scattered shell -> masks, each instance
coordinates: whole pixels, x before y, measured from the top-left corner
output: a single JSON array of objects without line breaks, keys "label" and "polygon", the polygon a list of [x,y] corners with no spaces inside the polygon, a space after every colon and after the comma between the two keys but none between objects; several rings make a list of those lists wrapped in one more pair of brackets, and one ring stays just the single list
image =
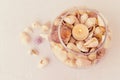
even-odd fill
[{"label": "scattered shell", "polygon": [[56,26],[60,26],[59,25],[61,21],[61,19],[57,18],[56,18],[54,22],[55,27]]},{"label": "scattered shell", "polygon": [[35,21],[37,22],[32,23],[32,27],[33,29],[40,28],[41,28],[41,25],[39,21]]},{"label": "scattered shell", "polygon": [[97,51],[97,59],[101,59],[105,54],[106,50],[107,49],[103,48]]},{"label": "scattered shell", "polygon": [[99,43],[97,39],[94,37],[92,38],[85,43],[84,46],[89,47],[97,47]]},{"label": "scattered shell", "polygon": [[76,43],[76,46],[79,48],[77,49],[81,49],[79,50],[83,52],[88,52],[90,50],[86,47],[85,47],[83,42],[80,41]]},{"label": "scattered shell", "polygon": [[39,51],[35,48],[31,49],[29,51],[30,54],[35,55],[39,55]]},{"label": "scattered shell", "polygon": [[41,37],[47,40],[48,40],[48,34],[39,34]]},{"label": "scattered shell", "polygon": [[66,17],[65,16],[64,21],[69,24],[73,24],[75,22],[75,18],[77,17],[71,15]]},{"label": "scattered shell", "polygon": [[23,30],[26,32],[30,34],[33,33],[33,29],[31,27],[27,27]]},{"label": "scattered shell", "polygon": [[61,37],[64,43],[67,44],[70,39],[71,35],[71,29],[67,28],[69,27],[64,26],[62,27],[61,28]]},{"label": "scattered shell", "polygon": [[49,61],[48,58],[43,57],[40,59],[39,66],[41,68],[42,68],[48,65]]},{"label": "scattered shell", "polygon": [[49,27],[45,25],[42,25],[41,28],[43,33],[49,33]]},{"label": "scattered shell", "polygon": [[89,27],[87,28],[94,26],[95,26],[96,22],[96,18],[88,18],[85,24]]},{"label": "scattered shell", "polygon": [[67,49],[68,48],[74,51],[79,52],[80,52],[80,51],[75,44],[71,43],[68,43],[67,45]]},{"label": "scattered shell", "polygon": [[88,14],[86,13],[85,13],[81,15],[80,19],[81,23],[85,23],[88,18]]},{"label": "scattered shell", "polygon": [[103,21],[100,16],[97,16],[98,21],[98,25],[101,26],[105,26],[105,25]]},{"label": "scattered shell", "polygon": [[27,44],[31,42],[31,36],[26,32],[22,32],[20,35],[21,39],[24,44]]}]

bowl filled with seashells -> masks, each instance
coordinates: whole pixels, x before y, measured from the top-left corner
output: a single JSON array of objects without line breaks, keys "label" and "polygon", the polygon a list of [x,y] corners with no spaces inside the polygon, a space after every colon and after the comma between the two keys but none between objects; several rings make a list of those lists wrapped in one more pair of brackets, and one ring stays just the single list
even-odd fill
[{"label": "bowl filled with seashells", "polygon": [[62,62],[67,65],[67,66],[76,68],[87,67],[95,64],[99,62],[106,53],[106,49],[108,48],[108,44],[110,41],[111,40],[110,31],[106,20],[101,13],[96,10],[92,9],[85,8],[81,8],[75,7],[77,8],[71,8],[67,10],[66,10],[55,19],[52,25],[49,36],[49,40],[50,42],[51,48],[55,56]]}]

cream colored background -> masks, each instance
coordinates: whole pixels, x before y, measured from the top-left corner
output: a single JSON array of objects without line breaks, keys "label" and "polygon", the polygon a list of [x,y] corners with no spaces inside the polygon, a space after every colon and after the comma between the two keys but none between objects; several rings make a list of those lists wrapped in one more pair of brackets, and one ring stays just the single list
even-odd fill
[{"label": "cream colored background", "polygon": [[[120,0],[0,0],[0,80],[115,80],[120,80]],[[42,56],[46,56],[44,55],[50,56],[51,60],[50,65],[41,70],[37,67],[40,57],[41,56],[32,56],[26,53],[28,48],[21,44],[19,37],[19,33],[28,25],[32,23],[32,22],[36,20],[40,20],[44,22],[48,20],[52,20],[61,12],[65,9],[75,6],[86,6],[92,8],[98,9],[100,11],[105,15],[109,22],[109,24],[113,32],[113,37],[112,46],[109,51],[108,53],[102,61],[97,65],[93,67],[91,67],[87,69],[73,69],[68,67],[64,65],[55,58],[51,51],[49,47],[48,42],[43,43],[40,48],[41,52],[40,55]]]}]

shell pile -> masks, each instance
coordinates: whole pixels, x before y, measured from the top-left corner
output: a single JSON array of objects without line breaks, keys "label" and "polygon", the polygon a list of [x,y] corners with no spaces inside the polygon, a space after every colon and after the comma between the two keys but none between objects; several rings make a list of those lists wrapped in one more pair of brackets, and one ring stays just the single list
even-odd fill
[{"label": "shell pile", "polygon": [[[62,14],[56,18],[53,24],[53,25],[50,37],[51,39],[52,51],[53,49],[54,53],[58,59],[59,59],[69,66],[74,67],[84,67],[93,64],[97,63],[102,56],[99,55],[105,55],[105,48],[103,47],[97,52],[95,52],[94,52],[97,48],[98,50],[99,45],[104,41],[105,37],[106,30],[106,26],[105,26],[103,21],[99,15],[95,11],[89,10],[75,10],[64,16],[67,11],[64,12],[64,14]],[[78,53],[78,55],[72,53],[68,51],[64,48],[60,42],[58,35],[58,28],[60,23],[62,24],[60,28],[60,36],[65,46],[69,49]],[[95,53],[92,53],[88,55],[82,55],[91,52],[93,52]],[[83,54],[79,54],[82,53],[84,53]]]}]

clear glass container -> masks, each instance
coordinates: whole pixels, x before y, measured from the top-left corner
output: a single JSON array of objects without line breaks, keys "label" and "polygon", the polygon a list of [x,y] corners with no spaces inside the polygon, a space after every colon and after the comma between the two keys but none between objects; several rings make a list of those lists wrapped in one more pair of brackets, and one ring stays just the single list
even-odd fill
[{"label": "clear glass container", "polygon": [[108,25],[106,20],[101,13],[96,10],[92,9],[84,8],[80,8],[76,7],[78,8],[71,8],[65,11],[56,18],[53,23],[52,27],[50,31],[49,37],[49,41],[51,46],[51,48],[55,56],[62,62],[68,66],[71,67],[77,68],[86,67],[90,66],[99,62],[106,53],[106,49],[108,48],[108,45],[111,39],[110,32]]}]

